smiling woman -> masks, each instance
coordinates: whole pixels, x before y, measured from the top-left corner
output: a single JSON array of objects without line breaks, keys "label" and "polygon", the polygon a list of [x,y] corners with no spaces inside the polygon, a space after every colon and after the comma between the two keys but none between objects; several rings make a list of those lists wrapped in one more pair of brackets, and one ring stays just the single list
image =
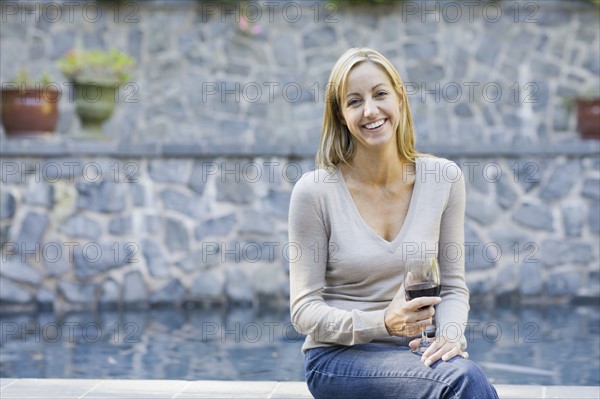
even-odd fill
[{"label": "smiling woman", "polygon": [[[289,210],[289,240],[302,248],[328,248],[326,256],[304,257],[290,264],[291,317],[297,329],[307,336],[304,346],[306,379],[311,393],[317,398],[399,398],[497,398],[496,392],[479,366],[469,360],[463,330],[447,336],[448,326],[465,326],[467,321],[469,293],[465,281],[463,256],[450,258],[437,249],[455,245],[464,253],[465,184],[461,173],[452,180],[435,172],[456,164],[448,160],[420,154],[414,148],[415,137],[406,91],[396,70],[384,56],[371,49],[351,49],[340,57],[333,69],[329,79],[321,143],[317,156],[318,170],[304,175],[294,187]],[[442,286],[440,295],[407,298],[402,277],[410,260],[426,258],[437,257]],[[419,336],[432,322],[435,313],[437,330],[436,338],[418,354],[409,351],[422,345]]]}]

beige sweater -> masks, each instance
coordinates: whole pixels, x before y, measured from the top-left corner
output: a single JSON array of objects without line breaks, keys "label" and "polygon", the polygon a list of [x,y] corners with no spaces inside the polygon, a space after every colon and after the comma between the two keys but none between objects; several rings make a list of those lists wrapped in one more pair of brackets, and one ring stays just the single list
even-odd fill
[{"label": "beige sweater", "polygon": [[384,310],[402,285],[405,259],[422,254],[436,254],[439,260],[442,281],[441,302],[436,308],[437,331],[451,339],[459,339],[465,348],[464,330],[469,308],[469,296],[464,274],[464,229],[465,187],[463,175],[456,164],[445,159],[432,157],[421,157],[416,160],[416,179],[406,219],[398,235],[390,242],[383,239],[363,220],[354,203],[339,168],[329,173],[321,169],[304,174],[294,187],[291,199],[289,217],[291,318],[297,330],[307,335],[302,352],[315,347],[333,345],[351,345],[376,341],[391,341],[406,345],[411,337],[389,337],[384,322]]}]

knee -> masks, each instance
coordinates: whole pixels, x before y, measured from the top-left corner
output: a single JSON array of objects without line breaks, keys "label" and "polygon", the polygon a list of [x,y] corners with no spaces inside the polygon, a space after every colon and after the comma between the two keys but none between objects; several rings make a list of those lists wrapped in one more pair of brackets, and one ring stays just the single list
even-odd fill
[{"label": "knee", "polygon": [[456,358],[455,362],[455,389],[458,394],[457,397],[464,398],[488,398],[492,399],[498,397],[496,391],[489,381],[483,369],[473,361],[466,359]]}]

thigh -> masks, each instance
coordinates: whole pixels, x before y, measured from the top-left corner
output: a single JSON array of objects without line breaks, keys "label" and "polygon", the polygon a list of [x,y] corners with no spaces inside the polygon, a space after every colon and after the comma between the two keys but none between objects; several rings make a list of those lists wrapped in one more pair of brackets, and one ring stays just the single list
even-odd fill
[{"label": "thigh", "polygon": [[[420,355],[412,353],[407,347],[390,344],[364,344],[349,347],[339,346],[312,349],[307,352],[305,367],[308,387],[315,398],[362,398],[456,398],[466,394],[463,387],[465,378],[474,369],[479,369],[473,362],[457,357],[448,362],[437,361],[431,368],[424,365],[420,360]],[[478,396],[484,398],[489,396]]]}]

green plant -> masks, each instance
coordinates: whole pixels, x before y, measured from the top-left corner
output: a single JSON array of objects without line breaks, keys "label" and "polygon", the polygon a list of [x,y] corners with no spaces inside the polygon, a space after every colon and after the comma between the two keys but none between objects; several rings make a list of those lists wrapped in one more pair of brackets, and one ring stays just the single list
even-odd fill
[{"label": "green plant", "polygon": [[32,78],[28,70],[24,68],[21,68],[10,82],[6,82],[16,85],[21,89],[30,88],[37,86],[47,86],[53,82],[51,77],[47,70],[45,70],[41,73],[40,78],[36,80]]},{"label": "green plant", "polygon": [[600,89],[596,88],[588,88],[588,89],[580,92],[575,95],[563,97],[562,101],[563,107],[570,110],[574,109],[576,104],[577,100],[584,100],[588,101],[593,99],[600,98]]},{"label": "green plant", "polygon": [[131,72],[135,65],[135,60],[128,55],[116,49],[112,49],[108,51],[96,49],[88,50],[78,49],[69,51],[65,56],[57,61],[57,66],[65,76],[74,81],[89,80],[94,81],[101,80],[121,84],[125,83],[129,78]]}]

